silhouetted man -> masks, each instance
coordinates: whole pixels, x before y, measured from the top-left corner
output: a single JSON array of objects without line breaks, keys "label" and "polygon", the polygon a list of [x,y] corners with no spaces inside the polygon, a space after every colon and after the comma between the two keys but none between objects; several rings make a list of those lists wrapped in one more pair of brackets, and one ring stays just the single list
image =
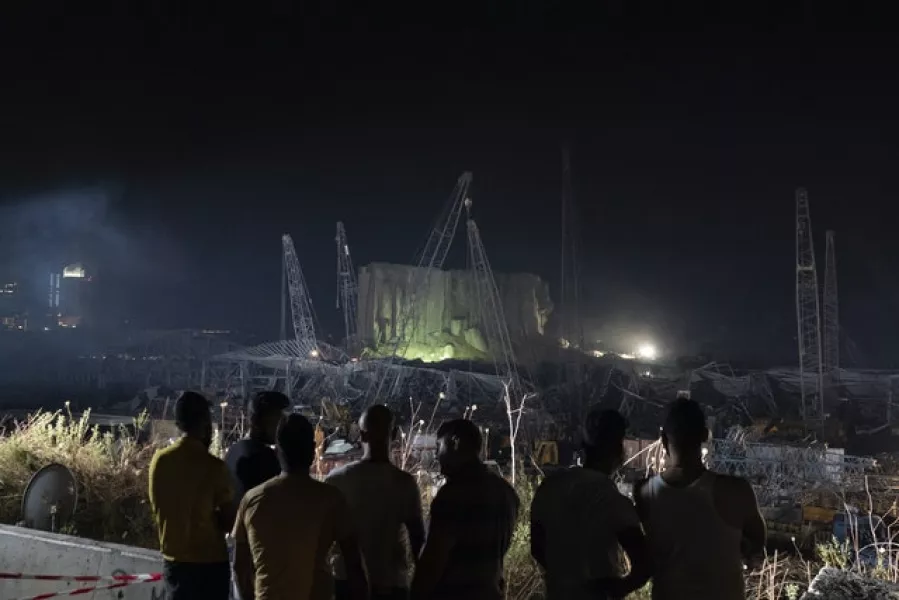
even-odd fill
[{"label": "silhouetted man", "polygon": [[209,453],[213,429],[209,404],[203,396],[195,392],[186,392],[175,401],[175,421],[183,436],[173,444],[156,452],[149,468],[149,495],[153,514],[157,525],[168,593],[170,600],[227,600],[229,596],[230,574],[225,536],[233,520],[233,509],[231,480],[225,463]]},{"label": "silhouetted man", "polygon": [[504,594],[503,559],[510,545],[520,503],[512,487],[502,478],[489,472],[480,460],[482,440],[479,429],[469,420],[459,419],[442,424],[438,431],[438,457],[446,482],[440,489],[432,502],[428,537],[416,570],[412,592],[415,600],[500,600]]},{"label": "silhouetted man", "polygon": [[742,478],[708,472],[702,462],[702,445],[708,438],[704,412],[695,401],[679,398],[671,406],[663,428],[662,442],[668,455],[666,468],[663,473],[644,482],[636,489],[637,508],[647,533],[654,567],[653,600],[744,600],[743,560],[763,552],[767,531],[750,484]]},{"label": "silhouetted man", "polygon": [[[403,600],[408,598],[412,571],[412,561],[417,559],[424,542],[424,530],[420,493],[414,477],[390,463],[390,449],[394,428],[393,414],[385,405],[375,405],[366,410],[359,422],[359,434],[363,443],[364,454],[362,459],[330,473],[326,481],[342,491],[347,500],[370,576],[373,600]],[[346,597],[345,570],[340,562],[336,565],[338,600]]]},{"label": "silhouetted man", "polygon": [[[531,549],[533,557],[545,570],[548,600],[574,600],[598,598],[622,598],[645,584],[649,577],[649,557],[639,518],[631,500],[621,495],[610,475],[623,463],[626,421],[616,410],[591,411],[583,430],[584,464],[547,477],[537,490],[531,507]],[[620,552],[626,552],[631,566],[629,575],[625,576]]]},{"label": "silhouetted man", "polygon": [[248,407],[250,426],[249,437],[237,442],[228,449],[225,460],[232,477],[235,493],[235,509],[247,491],[280,474],[281,468],[275,451],[271,448],[275,443],[277,429],[290,403],[284,394],[272,391],[266,391],[255,394]]},{"label": "silhouetted man", "polygon": [[327,561],[329,550],[336,542],[346,566],[350,596],[354,600],[367,600],[368,584],[363,560],[343,495],[334,487],[312,479],[308,473],[315,456],[314,428],[303,416],[294,414],[282,421],[277,434],[277,452],[283,470],[280,475],[248,491],[240,505],[234,528],[234,571],[242,600],[330,600],[334,594],[333,581]]}]

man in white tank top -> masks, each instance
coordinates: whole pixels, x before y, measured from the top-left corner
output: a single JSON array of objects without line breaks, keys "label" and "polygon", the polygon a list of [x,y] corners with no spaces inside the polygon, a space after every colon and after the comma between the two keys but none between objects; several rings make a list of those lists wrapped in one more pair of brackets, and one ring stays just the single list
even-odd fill
[{"label": "man in white tank top", "polygon": [[702,445],[709,435],[702,408],[692,400],[679,398],[671,406],[663,428],[662,441],[668,456],[665,472],[641,483],[635,494],[637,510],[646,530],[653,562],[653,600],[745,600],[743,563],[763,552],[766,539],[766,528],[750,484],[742,478],[711,473],[702,464]]}]

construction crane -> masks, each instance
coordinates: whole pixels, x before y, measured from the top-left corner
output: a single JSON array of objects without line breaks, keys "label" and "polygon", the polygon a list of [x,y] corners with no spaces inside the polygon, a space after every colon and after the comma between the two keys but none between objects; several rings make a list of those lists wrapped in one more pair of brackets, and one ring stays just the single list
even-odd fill
[{"label": "construction crane", "polygon": [[[469,217],[467,221],[467,228],[470,262],[475,284],[476,304],[479,310],[478,319],[485,334],[488,348],[493,359],[497,374],[502,378],[508,378],[513,386],[519,386],[519,380],[515,357],[499,291],[482,242],[477,224]],[[465,204],[470,208],[470,200]]]},{"label": "construction crane", "polygon": [[427,289],[433,269],[442,269],[456,233],[472,179],[471,172],[465,172],[459,177],[451,195],[440,216],[432,228],[427,241],[418,258],[410,285],[411,299],[405,303],[397,321],[395,344],[391,356],[399,358],[404,357],[413,336],[417,306],[417,300],[423,290]]},{"label": "construction crane", "polygon": [[512,480],[514,485],[516,477],[516,440],[526,403],[532,396],[524,387],[519,374],[501,298],[477,225],[470,215],[471,201],[467,199],[464,203],[467,213],[467,225],[469,254],[481,327],[485,334],[487,345],[495,366],[497,375],[503,380],[504,391],[502,399],[508,418]]},{"label": "construction crane", "polygon": [[[427,289],[433,269],[442,269],[458,227],[459,222],[467,197],[472,178],[471,172],[464,172],[458,179],[449,199],[430,232],[427,241],[418,256],[410,285],[410,299],[403,304],[395,325],[395,338],[392,350],[388,358],[392,362],[403,358],[413,337],[416,319],[417,301],[422,291]],[[394,385],[399,383],[401,375],[393,371],[388,364],[382,376],[378,378],[377,388],[370,401],[380,397],[386,385],[388,390]],[[387,386],[387,380],[395,376],[394,382]]]},{"label": "construction crane", "polygon": [[318,358],[319,350],[314,328],[314,316],[306,282],[301,269],[292,238],[285,233],[282,237],[283,254],[290,305],[295,335],[301,357]]},{"label": "construction crane", "polygon": [[820,425],[824,418],[822,353],[821,348],[821,329],[817,274],[808,197],[806,190],[800,187],[796,192],[796,300],[802,417],[806,426]]},{"label": "construction crane", "polygon": [[345,329],[345,344],[347,348],[353,347],[357,339],[357,310],[358,284],[350,253],[345,229],[342,222],[337,222],[336,227],[337,267],[337,290],[336,305],[337,309],[343,308],[343,313]]},{"label": "construction crane", "polygon": [[823,371],[830,377],[831,381],[839,380],[839,341],[840,335],[838,301],[838,293],[835,250],[835,235],[833,231],[826,231],[826,242],[824,296],[823,295],[824,309],[823,318],[824,322],[823,337]]}]

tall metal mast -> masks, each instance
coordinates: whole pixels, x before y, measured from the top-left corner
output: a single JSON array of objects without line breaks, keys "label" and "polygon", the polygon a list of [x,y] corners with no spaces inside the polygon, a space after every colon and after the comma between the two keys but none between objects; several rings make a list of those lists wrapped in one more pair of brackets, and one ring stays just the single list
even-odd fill
[{"label": "tall metal mast", "polygon": [[314,328],[314,317],[306,283],[299,262],[291,236],[285,233],[282,238],[284,261],[287,278],[289,297],[295,335],[300,351],[304,356],[316,357],[319,351]]},{"label": "tall metal mast", "polygon": [[562,150],[562,163],[563,180],[561,205],[561,232],[562,236],[560,288],[559,292],[562,323],[562,337],[582,349],[584,345],[584,336],[582,324],[580,320],[580,288],[578,262],[578,219],[574,202],[569,150],[566,145]]},{"label": "tall metal mast", "polygon": [[[498,376],[509,379],[514,392],[520,392],[517,367],[501,297],[480,236],[479,230],[474,220],[469,217],[467,223],[468,241],[471,266],[475,281],[475,289],[480,323],[486,335],[489,350],[494,362]],[[466,209],[471,204],[469,199],[466,203]]]},{"label": "tall metal mast", "polygon": [[824,332],[823,344],[824,348],[823,361],[823,367],[824,373],[828,374],[832,380],[838,379],[839,369],[839,322],[837,277],[835,251],[835,236],[833,231],[826,231],[826,254],[824,292]]},{"label": "tall metal mast", "polygon": [[799,188],[796,192],[796,301],[801,394],[803,419],[807,425],[820,424],[824,417],[823,393],[823,374],[821,358],[821,330],[817,274],[808,197],[805,189]]},{"label": "tall metal mast", "polygon": [[337,263],[337,281],[338,285],[336,305],[337,309],[343,308],[343,312],[345,328],[345,343],[348,348],[355,343],[357,333],[357,316],[356,312],[358,293],[358,285],[348,245],[345,229],[342,222],[337,222],[336,229]]}]

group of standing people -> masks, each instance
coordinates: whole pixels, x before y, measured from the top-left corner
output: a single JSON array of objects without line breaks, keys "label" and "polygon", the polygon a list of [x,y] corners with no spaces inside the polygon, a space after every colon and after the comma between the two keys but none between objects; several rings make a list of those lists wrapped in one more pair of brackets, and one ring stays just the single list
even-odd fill
[{"label": "group of standing people", "polygon": [[[381,404],[367,409],[359,423],[364,458],[330,473],[323,483],[309,476],[316,454],[314,427],[301,415],[287,413],[288,399],[277,391],[255,395],[249,406],[251,435],[230,448],[223,462],[209,453],[213,426],[209,404],[201,394],[187,392],[176,401],[175,418],[183,437],[155,454],[150,469],[150,499],[158,530],[170,600],[228,600],[233,579],[241,600],[499,600],[504,596],[503,561],[511,543],[519,511],[519,499],[510,485],[481,462],[482,436],[475,423],[461,418],[439,427],[437,457],[446,480],[431,503],[426,533],[420,492],[414,477],[390,463],[390,450],[395,431],[393,413]],[[742,560],[764,545],[765,529],[747,482],[706,472],[701,463],[701,445],[707,433],[701,408],[693,402],[678,400],[665,423],[663,442],[669,455],[669,469],[635,489],[636,504],[619,493],[611,476],[622,462],[626,421],[615,411],[591,412],[583,429],[584,465],[547,477],[536,492],[531,511],[531,553],[544,570],[548,600],[622,598],[652,577],[654,599],[743,599]],[[622,565],[622,550],[630,562],[629,570]],[[231,533],[233,548],[226,546],[226,533]]]},{"label": "group of standing people", "polygon": [[[665,471],[635,485],[633,501],[619,493],[612,476],[623,462],[626,421],[616,410],[590,412],[583,428],[583,467],[566,470],[546,478],[536,492],[531,509],[531,547],[533,558],[544,568],[548,600],[568,600],[622,598],[651,580],[653,600],[744,600],[744,566],[763,553],[766,540],[766,528],[750,484],[745,479],[709,472],[702,462],[702,447],[709,435],[702,407],[688,399],[678,399],[670,406],[660,437],[667,455]],[[621,551],[630,565],[627,570]]]}]

